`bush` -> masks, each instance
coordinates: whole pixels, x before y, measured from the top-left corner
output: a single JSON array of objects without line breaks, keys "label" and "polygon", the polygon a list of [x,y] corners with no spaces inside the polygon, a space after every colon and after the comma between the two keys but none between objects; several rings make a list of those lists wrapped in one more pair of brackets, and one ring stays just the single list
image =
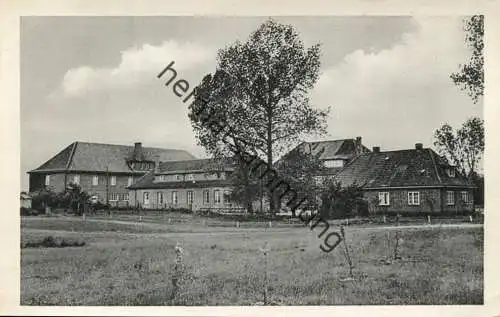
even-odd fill
[{"label": "bush", "polygon": [[41,214],[41,212],[35,209],[23,207],[20,207],[20,215],[23,216],[36,216],[40,214]]},{"label": "bush", "polygon": [[60,237],[47,236],[40,241],[30,242],[21,243],[21,248],[52,248],[73,247],[81,247],[86,245],[85,241],[60,238]]}]

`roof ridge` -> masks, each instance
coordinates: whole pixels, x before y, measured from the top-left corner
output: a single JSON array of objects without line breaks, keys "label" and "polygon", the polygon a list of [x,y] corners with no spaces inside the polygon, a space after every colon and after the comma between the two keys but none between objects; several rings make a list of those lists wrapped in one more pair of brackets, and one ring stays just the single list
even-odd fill
[{"label": "roof ridge", "polygon": [[[109,146],[126,147],[133,148],[134,146],[135,145],[116,144],[108,143],[92,142],[80,141],[76,141],[72,143],[77,143],[91,145],[98,145]],[[187,150],[186,149],[168,148],[154,147],[144,146],[143,149],[155,149],[164,150],[179,151],[183,151],[187,152]]]},{"label": "roof ridge", "polygon": [[427,151],[431,158],[434,169],[435,172],[439,183],[442,184],[442,180],[439,174],[439,172],[437,168],[437,166],[432,150],[429,148],[428,147]]},{"label": "roof ridge", "polygon": [[66,170],[68,170],[70,166],[74,156],[79,141],[74,141],[72,145],[73,145],[71,151],[69,158],[68,156],[68,161],[66,165]]}]

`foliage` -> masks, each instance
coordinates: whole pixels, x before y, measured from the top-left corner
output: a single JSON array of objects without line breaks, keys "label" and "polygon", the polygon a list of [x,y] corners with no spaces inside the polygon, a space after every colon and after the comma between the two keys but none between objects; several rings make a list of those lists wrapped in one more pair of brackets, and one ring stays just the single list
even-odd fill
[{"label": "foliage", "polygon": [[[219,51],[217,70],[214,75],[208,74],[196,89],[195,100],[191,106],[189,116],[199,144],[213,155],[227,155],[237,149],[243,152],[252,153],[265,159],[267,166],[271,169],[275,158],[307,134],[321,134],[326,132],[326,119],[329,110],[320,110],[312,108],[307,93],[314,85],[319,77],[320,59],[320,44],[306,48],[293,27],[268,20],[252,33],[247,41],[243,43],[238,41],[232,45]],[[227,138],[223,143],[220,133],[225,128]]]},{"label": "foliage", "polygon": [[363,193],[362,189],[354,184],[347,187],[343,188],[339,182],[332,181],[328,180],[325,187],[323,189],[321,195],[321,202],[320,213],[323,219],[352,217],[356,215],[367,216],[368,211],[367,204],[363,197]]},{"label": "foliage", "polygon": [[[292,189],[298,193],[302,197],[316,197],[320,189],[323,178],[317,175],[318,171],[323,167],[323,163],[319,159],[320,153],[313,155],[309,148],[304,143],[288,153],[275,164],[275,168],[281,180],[285,182]],[[283,196],[281,200],[277,202],[278,206],[291,197]],[[281,195],[284,189],[277,188],[274,195]],[[295,210],[292,209],[293,216],[295,217]]]},{"label": "foliage", "polygon": [[88,193],[82,190],[80,185],[76,184],[70,183],[65,190],[59,194],[59,200],[61,207],[66,208],[71,208],[74,213],[80,215],[84,212],[86,204],[87,204],[90,197]]},{"label": "foliage", "polygon": [[455,84],[461,87],[461,89],[466,91],[475,103],[476,103],[483,94],[484,90],[484,57],[483,52],[484,44],[483,40],[484,36],[484,15],[475,15],[464,21],[465,41],[472,51],[472,55],[468,63],[460,66],[460,71],[456,73],[451,74],[451,78]]},{"label": "foliage", "polygon": [[44,212],[46,207],[56,207],[58,204],[59,198],[58,200],[58,195],[53,191],[49,189],[43,189],[39,191],[32,194],[32,208],[40,211]]},{"label": "foliage", "polygon": [[470,178],[476,173],[477,166],[481,159],[484,151],[484,123],[482,119],[475,117],[471,117],[455,132],[449,124],[445,124],[435,132],[435,140],[434,144],[440,154],[446,157],[451,164],[455,165],[462,174]]}]

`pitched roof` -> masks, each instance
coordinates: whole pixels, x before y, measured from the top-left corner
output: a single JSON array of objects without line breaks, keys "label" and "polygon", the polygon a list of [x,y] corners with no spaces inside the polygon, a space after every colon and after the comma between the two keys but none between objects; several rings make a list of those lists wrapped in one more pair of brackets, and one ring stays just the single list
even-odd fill
[{"label": "pitched roof", "polygon": [[[105,172],[107,168],[109,172],[134,172],[128,165],[127,160],[133,158],[134,146],[81,142],[77,141],[68,146],[60,152],[39,167],[28,173],[36,172],[59,171],[96,171]],[[143,160],[148,161],[155,161],[156,156],[160,161],[185,160],[190,160],[196,158],[185,150],[144,147],[142,148]]]},{"label": "pitched roof", "polygon": [[426,148],[424,149],[412,149],[404,150],[367,153],[362,154],[348,164],[340,171],[333,178],[344,186],[356,185],[361,186],[367,189],[372,188],[395,187],[426,187],[430,186],[443,187],[455,186],[462,187],[472,187],[473,185],[457,172],[455,177],[448,176],[446,169],[451,167],[438,155],[431,149]]},{"label": "pitched roof", "polygon": [[[356,139],[341,139],[337,140],[320,141],[312,142],[305,142],[299,145],[298,148],[310,150],[312,155],[319,155],[319,160],[344,159],[351,159],[356,153]],[[361,152],[370,152],[370,150],[361,144]]]},{"label": "pitched roof", "polygon": [[232,170],[234,165],[232,159],[229,158],[221,160],[209,159],[204,159],[186,160],[178,161],[160,162],[159,167],[158,174],[165,174],[177,172],[198,172],[202,171],[209,172],[207,171],[226,170]]},{"label": "pitched roof", "polygon": [[138,180],[135,183],[128,187],[128,189],[176,189],[195,188],[214,187],[219,186],[221,187],[230,186],[234,183],[229,179],[208,180],[186,181],[164,182],[154,182],[154,172],[150,171]]}]

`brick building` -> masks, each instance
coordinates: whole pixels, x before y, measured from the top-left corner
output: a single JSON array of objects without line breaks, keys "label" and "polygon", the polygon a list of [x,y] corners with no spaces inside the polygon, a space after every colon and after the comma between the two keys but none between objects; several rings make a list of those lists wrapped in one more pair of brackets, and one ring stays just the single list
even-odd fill
[{"label": "brick building", "polygon": [[39,167],[28,172],[29,176],[29,191],[34,192],[46,188],[58,192],[62,191],[71,183],[79,184],[83,190],[92,195],[97,195],[100,201],[105,202],[107,197],[111,206],[121,206],[128,205],[129,199],[127,187],[131,185],[138,179],[143,176],[149,171],[154,169],[156,161],[171,161],[188,160],[196,158],[184,150],[143,147],[139,141],[132,146],[80,142],[77,141],[68,146]]},{"label": "brick building", "polygon": [[222,162],[209,159],[198,159],[194,160],[190,160],[163,162],[159,162],[154,171],[150,171],[135,183],[129,187],[129,193],[131,206],[149,209],[185,208],[195,211],[202,209],[214,208],[218,209],[227,208],[233,209],[238,206],[230,201],[230,195],[232,187],[232,183],[230,179],[230,175],[234,168],[230,160],[226,160]]},{"label": "brick building", "polygon": [[444,212],[451,213],[473,211],[473,184],[460,174],[457,169],[429,148],[423,148],[422,143],[417,143],[414,149],[410,149],[394,151],[380,151],[380,147],[374,147],[372,153],[363,153],[357,157],[334,176],[335,180],[340,182],[343,187],[354,185],[359,186],[363,189],[365,199],[369,205],[370,213],[393,212],[404,213],[419,212],[440,213]]}]

